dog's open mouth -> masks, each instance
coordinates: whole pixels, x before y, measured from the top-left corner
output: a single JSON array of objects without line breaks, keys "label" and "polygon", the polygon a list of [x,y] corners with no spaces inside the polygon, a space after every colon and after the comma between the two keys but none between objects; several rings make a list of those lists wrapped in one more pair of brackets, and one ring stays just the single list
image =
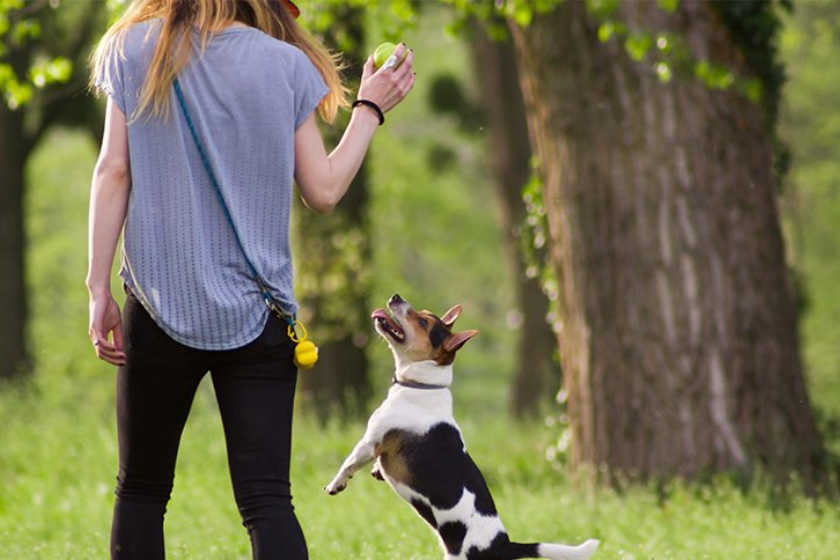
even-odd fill
[{"label": "dog's open mouth", "polygon": [[405,341],[405,333],[388,314],[384,309],[378,309],[373,312],[371,316],[378,330],[382,333],[388,334],[395,342],[401,343]]}]

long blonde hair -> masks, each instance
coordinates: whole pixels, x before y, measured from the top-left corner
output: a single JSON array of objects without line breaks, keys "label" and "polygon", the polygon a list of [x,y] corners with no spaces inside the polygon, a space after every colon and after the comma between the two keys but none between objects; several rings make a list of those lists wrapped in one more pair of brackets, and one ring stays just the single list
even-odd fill
[{"label": "long blonde hair", "polygon": [[347,89],[342,82],[340,74],[343,64],[339,55],[329,50],[299,25],[283,0],[135,0],[123,15],[108,29],[91,56],[91,70],[92,80],[108,71],[113,56],[124,56],[124,31],[133,24],[156,18],[162,19],[161,31],[140,95],[138,106],[132,118],[149,111],[153,117],[167,118],[169,113],[170,88],[174,80],[188,63],[192,52],[192,44],[189,31],[194,24],[199,28],[203,49],[213,33],[236,21],[255,28],[271,36],[300,48],[314,64],[330,90],[318,107],[321,116],[328,124],[333,121],[339,108],[348,106]]}]

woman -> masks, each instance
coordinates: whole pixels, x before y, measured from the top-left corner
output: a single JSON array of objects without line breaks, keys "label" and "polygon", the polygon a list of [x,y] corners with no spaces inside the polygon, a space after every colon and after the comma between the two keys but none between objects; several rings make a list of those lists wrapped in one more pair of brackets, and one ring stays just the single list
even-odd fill
[{"label": "woman", "polygon": [[[306,544],[292,508],[289,478],[292,410],[297,372],[284,318],[269,312],[253,274],[260,276],[271,299],[288,319],[296,313],[289,242],[289,221],[293,177],[306,204],[317,212],[327,212],[342,198],[363,160],[370,141],[384,114],[402,100],[413,87],[412,56],[401,44],[390,61],[375,72],[372,57],[366,62],[352,116],[340,144],[327,155],[313,113],[315,107],[328,122],[347,104],[336,58],[296,24],[297,8],[288,0],[137,0],[104,36],[92,59],[92,84],[108,95],[104,139],[92,182],[89,240],[90,337],[98,357],[117,366],[117,405],[120,459],[111,542],[111,557],[152,559],[164,557],[163,516],[170,495],[179,441],[199,380],[210,371],[222,417],[235,496],[256,558],[306,558]],[[124,231],[121,273],[127,294],[123,317],[111,292],[109,276],[120,231]],[[180,86],[182,101],[173,92]]]}]

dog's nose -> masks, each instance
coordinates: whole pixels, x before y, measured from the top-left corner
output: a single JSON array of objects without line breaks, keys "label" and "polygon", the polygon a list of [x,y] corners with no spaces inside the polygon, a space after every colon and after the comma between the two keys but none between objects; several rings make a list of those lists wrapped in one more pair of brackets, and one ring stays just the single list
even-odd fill
[{"label": "dog's nose", "polygon": [[404,301],[399,294],[395,294],[389,299],[389,304],[395,304],[404,303]]}]

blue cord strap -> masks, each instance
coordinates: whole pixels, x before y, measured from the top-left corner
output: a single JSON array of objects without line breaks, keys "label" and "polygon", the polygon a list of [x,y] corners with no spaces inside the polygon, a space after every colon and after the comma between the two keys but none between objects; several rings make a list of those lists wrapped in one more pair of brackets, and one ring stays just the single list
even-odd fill
[{"label": "blue cord strap", "polygon": [[287,322],[293,329],[296,322],[296,314],[289,314],[282,310],[274,300],[265,284],[253,265],[246,252],[222,193],[221,189],[210,164],[208,156],[199,138],[194,124],[187,107],[183,92],[177,79],[174,79],[173,84],[177,99],[184,115],[187,126],[193,139],[202,162],[221,207],[224,215],[232,230],[237,243],[253,278],[257,284],[266,305],[269,309]]}]

